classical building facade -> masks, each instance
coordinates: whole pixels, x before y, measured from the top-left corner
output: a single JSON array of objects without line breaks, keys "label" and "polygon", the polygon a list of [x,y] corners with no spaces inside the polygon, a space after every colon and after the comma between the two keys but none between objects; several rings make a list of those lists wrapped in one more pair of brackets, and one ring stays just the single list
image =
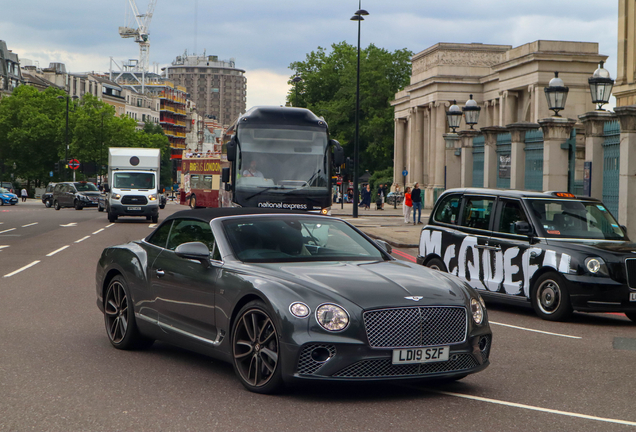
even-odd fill
[{"label": "classical building facade", "polygon": [[188,55],[186,53],[182,56],[178,56],[166,70],[167,78],[179,85],[186,87],[190,97],[196,104],[199,114],[207,118],[215,118],[223,125],[229,125],[242,113],[246,112],[246,79],[244,75],[244,70],[236,68],[234,60],[225,61],[219,60],[217,56],[206,56]]},{"label": "classical building facade", "polygon": [[[443,188],[460,185],[459,159],[449,159],[444,136],[450,131],[447,125],[446,110],[455,100],[461,108],[471,96],[482,109],[476,130],[490,127],[501,128],[521,122],[533,124],[538,130],[538,120],[552,116],[547,106],[544,90],[557,71],[569,89],[567,104],[561,115],[566,118],[594,110],[589,93],[588,79],[606,56],[599,54],[598,43],[538,40],[515,48],[509,45],[439,43],[413,56],[411,82],[409,86],[397,93],[393,102],[395,113],[394,182],[412,184],[418,181],[425,191],[425,206],[430,208]],[[584,156],[584,139],[576,143],[580,147],[581,169]],[[486,178],[484,186],[495,187]],[[408,172],[406,178],[401,177],[404,169]],[[459,129],[468,129],[463,123]],[[505,133],[506,129],[494,129]]]},{"label": "classical building facade", "polygon": [[19,59],[17,54],[8,49],[5,41],[0,40],[0,98],[2,97],[2,93],[6,94],[10,94],[14,88],[21,84],[23,80],[21,73]]}]

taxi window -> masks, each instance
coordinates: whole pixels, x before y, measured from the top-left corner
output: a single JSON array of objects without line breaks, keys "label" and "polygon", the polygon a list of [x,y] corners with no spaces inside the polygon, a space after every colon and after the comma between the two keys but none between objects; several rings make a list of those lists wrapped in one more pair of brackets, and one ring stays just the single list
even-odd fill
[{"label": "taxi window", "polygon": [[519,221],[528,222],[528,219],[519,201],[504,201],[501,207],[501,213],[499,221],[498,232],[516,234],[515,222]]},{"label": "taxi window", "polygon": [[443,198],[438,207],[436,212],[433,219],[437,222],[452,224],[458,224],[461,195],[450,195]]},{"label": "taxi window", "polygon": [[495,200],[494,198],[471,197],[467,197],[463,213],[462,226],[485,230],[489,230],[492,210]]}]

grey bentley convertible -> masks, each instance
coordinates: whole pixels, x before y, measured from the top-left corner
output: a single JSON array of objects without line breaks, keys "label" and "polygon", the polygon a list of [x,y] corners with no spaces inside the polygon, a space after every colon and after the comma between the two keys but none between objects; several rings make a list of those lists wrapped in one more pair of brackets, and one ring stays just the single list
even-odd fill
[{"label": "grey bentley convertible", "polygon": [[483,302],[475,290],[454,276],[393,258],[387,243],[374,241],[343,220],[317,215],[269,210],[230,208],[180,211],[170,216],[145,239],[107,248],[103,252],[96,270],[97,305],[104,314],[106,333],[113,346],[120,349],[149,347],[154,340],[160,340],[230,362],[243,385],[251,391],[270,394],[287,384],[307,380],[357,381],[371,380],[458,379],[488,367],[492,336]]}]

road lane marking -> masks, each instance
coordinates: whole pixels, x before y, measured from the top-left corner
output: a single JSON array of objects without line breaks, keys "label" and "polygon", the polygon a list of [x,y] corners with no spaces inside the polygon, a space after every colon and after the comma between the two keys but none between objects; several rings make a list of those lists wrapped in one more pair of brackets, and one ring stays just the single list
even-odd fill
[{"label": "road lane marking", "polygon": [[38,224],[38,222],[33,222],[35,223],[25,224],[27,225],[22,225],[22,227],[27,227],[32,226]]},{"label": "road lane marking", "polygon": [[37,260],[15,271],[8,274],[4,275],[5,278],[10,277],[16,274],[33,266],[40,262],[40,260]]},{"label": "road lane marking", "polygon": [[77,223],[70,223],[63,225],[62,224],[59,226],[64,227],[73,227],[77,225]]},{"label": "road lane marking", "polygon": [[153,228],[157,226],[157,224],[149,224],[148,228],[149,226],[149,228]]},{"label": "road lane marking", "polygon": [[8,245],[0,245],[0,251],[1,253],[2,249],[7,248],[10,246]]},{"label": "road lane marking", "polygon": [[636,422],[588,415],[565,411],[551,409],[517,403],[509,402],[493,399],[456,393],[439,390],[426,389],[426,391],[443,395],[461,398],[483,402],[500,405],[554,414],[572,417],[605,422],[625,425],[636,426]]},{"label": "road lane marking", "polygon": [[400,251],[393,249],[393,251],[392,252],[396,254],[413,262],[416,262],[416,260],[412,255],[404,253]]},{"label": "road lane marking", "polygon": [[577,339],[582,339],[582,337],[562,334],[555,333],[544,331],[526,328],[507,324],[497,322],[489,321],[490,324],[493,324],[508,327],[527,331],[540,333],[545,334],[562,337]]},{"label": "road lane marking", "polygon": [[12,228],[10,229],[5,230],[1,231],[0,230],[0,234],[12,231],[16,229],[17,228]]},{"label": "road lane marking", "polygon": [[83,241],[89,238],[91,236],[86,236],[80,239],[75,241],[75,243],[78,243]]},{"label": "road lane marking", "polygon": [[46,255],[48,257],[50,257],[65,249],[69,247],[69,245],[64,246]]},{"label": "road lane marking", "polygon": [[93,234],[97,234],[101,232],[102,230],[103,232],[105,228],[101,228],[103,229],[100,229],[92,233]]},{"label": "road lane marking", "polygon": [[104,228],[107,228],[112,226],[116,224],[112,223],[108,225]]}]

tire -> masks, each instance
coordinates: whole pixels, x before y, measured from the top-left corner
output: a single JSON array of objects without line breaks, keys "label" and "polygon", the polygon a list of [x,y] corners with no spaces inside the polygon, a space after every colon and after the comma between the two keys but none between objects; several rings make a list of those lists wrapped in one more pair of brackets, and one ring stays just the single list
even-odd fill
[{"label": "tire", "polygon": [[80,200],[75,200],[74,203],[74,208],[77,210],[83,210],[83,207],[79,201]]},{"label": "tire", "polygon": [[192,209],[196,209],[196,197],[197,196],[193,195],[190,197],[189,204],[190,208]]},{"label": "tire", "polygon": [[110,342],[116,349],[128,350],[136,348],[144,348],[151,345],[153,341],[144,337],[140,334],[135,321],[133,302],[130,296],[130,292],[124,279],[121,275],[117,275],[110,281],[104,297],[104,316],[106,331]]},{"label": "tire", "polygon": [[636,312],[625,312],[625,314],[631,321],[636,323]]},{"label": "tire", "polygon": [[151,219],[152,219],[152,223],[156,224],[157,222],[158,224],[158,215],[153,215]]},{"label": "tire", "polygon": [[433,258],[426,263],[426,267],[444,272],[447,272],[446,266],[442,260],[438,258]]},{"label": "tire", "polygon": [[160,205],[159,208],[163,210],[165,207],[165,205]]},{"label": "tire", "polygon": [[101,205],[98,204],[98,209],[97,207],[98,212],[103,212],[104,210],[103,206],[102,208]]},{"label": "tire", "polygon": [[114,215],[109,212],[108,213],[108,218],[109,222],[114,223],[118,218],[118,216]]},{"label": "tire", "polygon": [[283,386],[279,335],[272,318],[273,314],[269,310],[265,304],[260,301],[252,301],[244,306],[239,312],[232,328],[232,362],[236,375],[244,386],[250,391],[263,394],[272,394],[282,390]]},{"label": "tire", "polygon": [[56,199],[54,202],[54,206],[55,210],[60,210],[61,208],[61,207],[58,201]]},{"label": "tire", "polygon": [[52,205],[51,201],[47,199],[45,202],[45,207],[48,208],[52,207]]},{"label": "tire", "polygon": [[532,305],[537,315],[543,319],[551,321],[564,321],[570,318],[573,312],[568,291],[563,277],[553,271],[542,275],[536,280],[531,291],[531,299]]},{"label": "tire", "polygon": [[149,221],[153,218],[150,216],[146,216],[146,220]]},{"label": "tire", "polygon": [[4,200],[0,198],[0,206],[4,206],[5,204],[4,205]]}]

